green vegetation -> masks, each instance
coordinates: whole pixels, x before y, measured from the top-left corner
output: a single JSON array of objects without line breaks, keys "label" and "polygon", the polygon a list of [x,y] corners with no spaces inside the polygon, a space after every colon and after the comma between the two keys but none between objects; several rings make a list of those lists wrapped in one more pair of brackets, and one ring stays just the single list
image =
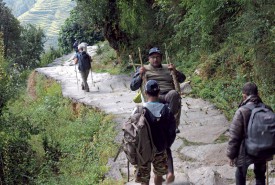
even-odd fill
[{"label": "green vegetation", "polygon": [[[141,48],[143,61],[147,61],[147,51],[154,46],[159,46],[164,52],[164,45],[167,44],[170,57],[181,71],[185,73],[192,82],[193,92],[190,96],[199,97],[212,101],[231,119],[238,105],[241,95],[240,91],[243,84],[248,81],[253,81],[258,84],[261,96],[265,102],[275,108],[275,104],[274,19],[274,2],[270,0],[249,1],[245,0],[230,0],[196,1],[180,0],[176,1],[162,0],[132,0],[128,1],[118,0],[76,0],[77,5],[64,25],[60,34],[59,44],[61,48],[56,50],[52,48],[48,53],[43,53],[43,47],[45,36],[41,28],[47,26],[53,29],[46,34],[56,34],[60,24],[47,17],[49,7],[54,7],[60,2],[71,2],[70,0],[50,1],[39,1],[43,5],[42,12],[36,10],[32,11],[42,23],[40,29],[30,25],[22,27],[4,3],[0,0],[0,123],[0,176],[1,184],[123,184],[123,182],[114,182],[110,180],[104,180],[104,174],[107,170],[106,164],[109,157],[114,155],[115,151],[113,123],[110,116],[63,98],[59,84],[32,73],[28,81],[27,93],[25,93],[26,80],[31,70],[37,67],[46,65],[63,53],[71,50],[72,43],[75,38],[92,44],[100,40],[104,37],[108,43],[100,44],[98,52],[102,56],[96,56],[94,65],[96,72],[109,72],[113,74],[129,72],[127,67],[129,53],[133,56],[134,62],[139,64],[138,47]],[[63,17],[68,7],[62,6],[62,10],[55,11],[54,17]],[[226,136],[221,136],[216,142],[222,142],[226,140]],[[193,144],[185,140],[186,145]]]},{"label": "green vegetation", "polygon": [[247,171],[247,175],[246,179],[251,182],[255,177],[253,176],[255,176],[254,173],[253,169],[248,169]]},{"label": "green vegetation", "polygon": [[229,136],[227,136],[224,132],[223,134],[219,136],[220,137],[216,139],[215,142],[216,143],[224,143],[228,141]]},{"label": "green vegetation", "polygon": [[[78,43],[85,42],[90,44],[88,45],[93,45],[97,42],[105,40],[104,39],[101,30],[98,30],[94,25],[88,24],[87,23],[86,18],[80,17],[79,16],[81,15],[77,14],[76,10],[72,10],[70,14],[70,18],[67,19],[61,29],[59,33],[58,44],[60,48],[62,48],[63,53],[68,53],[72,51],[72,46],[76,39],[80,42]],[[83,21],[78,21],[79,19]]]},{"label": "green vegetation", "polygon": [[40,63],[39,63],[41,67],[44,66],[45,66],[51,63],[56,59],[62,56],[62,51],[59,49],[54,49],[52,46],[47,52],[42,54],[41,57]]},{"label": "green vegetation", "polygon": [[112,117],[69,100],[62,97],[61,89],[60,85],[53,81],[37,75],[34,72],[30,77],[28,91],[27,95],[24,93],[16,100],[11,101],[0,118],[1,120],[0,147],[1,155],[0,172],[1,184],[98,184],[103,180],[103,176],[107,171],[106,165],[108,158],[115,154],[114,139],[116,134],[113,128]]},{"label": "green vegetation", "polygon": [[120,63],[118,63],[115,50],[109,46],[108,42],[104,42],[102,43],[98,43],[97,46],[98,48],[97,53],[93,58],[93,71],[98,72],[107,72],[111,74],[120,74],[123,70],[122,64]]}]

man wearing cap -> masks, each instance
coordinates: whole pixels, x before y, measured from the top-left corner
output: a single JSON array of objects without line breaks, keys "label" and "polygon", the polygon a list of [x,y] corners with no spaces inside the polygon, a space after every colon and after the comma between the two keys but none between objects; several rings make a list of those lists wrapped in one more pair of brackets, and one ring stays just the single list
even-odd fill
[{"label": "man wearing cap", "polygon": [[[173,182],[175,177],[174,176],[172,156],[169,156],[170,148],[175,139],[176,134],[175,131],[176,126],[175,119],[173,115],[170,111],[167,105],[160,103],[158,98],[160,90],[158,83],[154,80],[149,80],[145,86],[145,92],[148,102],[144,103],[145,110],[145,117],[148,122],[149,123],[153,141],[157,151],[152,162],[154,170],[155,177],[154,178],[154,184],[158,185],[162,184],[162,176],[167,174],[166,178],[167,184]],[[140,183],[143,185],[149,185],[151,168],[151,162],[146,163],[148,164],[142,165],[138,169],[136,165],[136,182]],[[137,110],[135,108],[134,112]]]},{"label": "man wearing cap", "polygon": [[134,75],[130,85],[131,90],[135,91],[141,87],[143,83],[149,80],[156,80],[160,87],[160,93],[159,98],[160,102],[168,104],[171,111],[174,115],[176,119],[176,126],[177,124],[176,132],[179,133],[178,124],[179,126],[180,120],[181,98],[179,94],[175,89],[175,86],[173,82],[173,79],[171,75],[171,70],[174,70],[177,77],[178,82],[180,83],[184,82],[185,78],[186,78],[184,74],[176,70],[175,66],[172,64],[162,64],[162,54],[158,47],[154,47],[149,50],[149,64],[144,66],[140,67]]}]

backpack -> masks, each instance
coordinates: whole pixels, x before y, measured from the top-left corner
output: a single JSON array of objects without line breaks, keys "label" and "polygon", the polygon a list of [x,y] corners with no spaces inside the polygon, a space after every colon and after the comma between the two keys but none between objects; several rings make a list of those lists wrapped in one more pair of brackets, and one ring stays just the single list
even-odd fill
[{"label": "backpack", "polygon": [[132,165],[136,165],[140,166],[152,161],[155,154],[157,150],[153,142],[153,139],[151,133],[150,126],[146,119],[144,115],[145,115],[146,109],[141,106],[137,106],[137,111],[132,115],[130,117],[123,125],[123,133],[122,148],[128,160]]},{"label": "backpack", "polygon": [[252,156],[260,158],[264,158],[269,157],[275,154],[275,113],[274,113],[263,104],[261,103],[257,105],[245,105],[244,107],[248,108],[252,111],[251,114],[248,125],[247,131],[247,135],[245,141],[245,145],[247,153]]},{"label": "backpack", "polygon": [[88,55],[84,50],[83,52],[79,53],[79,61],[78,61],[79,63],[78,68],[80,71],[84,71],[90,69],[91,67],[91,60],[90,55]]},{"label": "backpack", "polygon": [[78,42],[74,42],[73,47],[75,51],[78,51]]}]

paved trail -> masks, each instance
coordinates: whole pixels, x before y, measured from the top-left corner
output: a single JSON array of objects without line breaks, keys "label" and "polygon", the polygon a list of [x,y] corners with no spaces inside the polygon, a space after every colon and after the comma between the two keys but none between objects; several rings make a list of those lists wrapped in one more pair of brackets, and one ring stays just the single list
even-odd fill
[{"label": "paved trail", "polygon": [[[227,129],[229,124],[224,115],[211,104],[201,99],[195,99],[188,97],[183,97],[182,102],[182,112],[180,128],[181,133],[177,134],[176,140],[172,146],[176,179],[173,185],[186,185],[190,184],[199,185],[229,185],[234,184],[234,173],[235,169],[229,166],[225,155],[226,145],[226,141],[218,142],[221,137],[227,134]],[[90,92],[83,92],[80,87],[81,80],[78,72],[78,83],[76,79],[75,66],[70,66],[69,60],[74,54],[70,54],[57,59],[52,63],[51,67],[39,68],[35,70],[60,82],[62,86],[62,92],[64,96],[87,105],[98,108],[106,112],[114,115],[118,130],[121,130],[121,125],[127,118],[135,105],[132,99],[136,93],[129,90],[130,77],[126,75],[111,75],[107,73],[92,73],[92,79],[89,75],[88,82],[90,88]],[[108,178],[119,179],[127,177],[127,162],[123,153],[120,153],[116,162],[114,164],[113,159],[109,159],[110,172],[106,175]],[[137,184],[133,182],[133,167],[130,166],[131,180],[127,185]],[[88,47],[88,52],[94,56],[96,47]],[[121,131],[115,140],[119,142],[121,137]],[[269,184],[275,184],[275,180],[271,179]],[[150,183],[153,184],[152,177]],[[94,85],[91,83],[93,78]],[[248,182],[249,185],[254,182]]]}]

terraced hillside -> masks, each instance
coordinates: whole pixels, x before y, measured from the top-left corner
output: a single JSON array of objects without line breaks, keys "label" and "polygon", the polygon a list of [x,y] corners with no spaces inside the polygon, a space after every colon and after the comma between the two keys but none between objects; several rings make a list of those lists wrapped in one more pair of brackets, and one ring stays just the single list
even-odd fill
[{"label": "terraced hillside", "polygon": [[13,15],[17,17],[26,12],[35,4],[36,0],[4,0],[4,1],[7,5],[12,11]]},{"label": "terraced hillside", "polygon": [[[45,45],[46,49],[50,47],[51,46],[55,47],[57,46],[57,42],[58,34],[62,25],[67,17],[69,17],[70,11],[75,6],[75,2],[71,0],[35,0],[35,2],[32,6],[28,6],[30,9],[17,17],[19,21],[20,21],[22,25],[29,23],[33,24],[40,27],[44,30],[47,37],[47,41]],[[12,5],[12,4],[11,0],[6,0],[7,5]],[[18,0],[12,0],[15,2]],[[22,6],[26,6],[22,4]],[[21,2],[24,3],[24,1]]]}]

